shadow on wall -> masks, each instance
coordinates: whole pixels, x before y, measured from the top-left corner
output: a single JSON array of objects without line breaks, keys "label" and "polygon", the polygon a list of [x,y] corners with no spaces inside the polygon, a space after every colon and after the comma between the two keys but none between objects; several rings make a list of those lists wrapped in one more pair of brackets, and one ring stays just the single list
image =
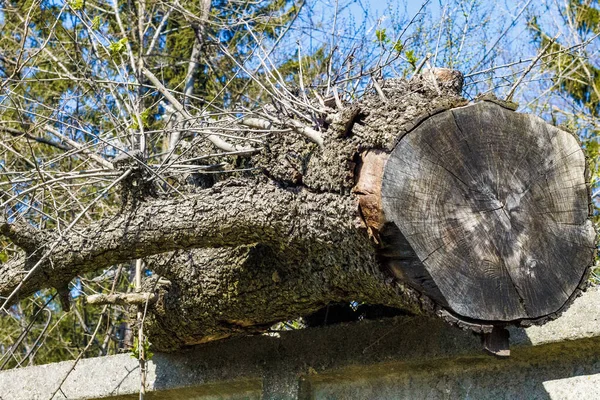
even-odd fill
[{"label": "shadow on wall", "polygon": [[573,343],[568,342],[536,347],[520,346],[513,350],[510,359],[500,359],[489,356],[462,357],[413,363],[389,363],[373,366],[356,366],[331,376],[325,375],[308,377],[307,383],[313,399],[471,399],[600,399],[600,347],[597,339],[587,339]]},{"label": "shadow on wall", "polygon": [[200,346],[187,352],[168,355],[156,354],[156,375],[152,389],[165,394],[179,387],[176,398],[227,399],[247,398],[352,399],[600,399],[600,341],[596,338],[573,340],[534,346],[523,329],[513,329],[511,333],[514,345],[509,359],[499,359],[483,354],[479,337],[448,326],[440,321],[417,317],[399,317],[381,321],[368,321],[286,332],[277,337],[260,336],[232,339]]}]

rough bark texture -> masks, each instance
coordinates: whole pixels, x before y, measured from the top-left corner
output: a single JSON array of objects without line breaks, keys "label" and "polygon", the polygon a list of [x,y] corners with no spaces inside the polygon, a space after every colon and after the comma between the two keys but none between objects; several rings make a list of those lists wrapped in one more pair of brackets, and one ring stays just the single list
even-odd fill
[{"label": "rough bark texture", "polygon": [[[28,256],[0,266],[0,296],[8,296],[49,247],[54,249],[17,292],[22,298],[43,287],[63,288],[77,274],[144,257],[148,267],[158,275],[167,278],[171,284],[159,284],[157,276],[145,282],[145,291],[159,293],[158,300],[150,306],[146,330],[157,350],[171,350],[240,333],[262,332],[275,322],[308,314],[332,302],[362,301],[401,308],[411,313],[436,313],[465,327],[489,332],[499,315],[502,321],[536,317],[553,310],[570,295],[581,280],[591,251],[587,241],[575,242],[585,249],[585,257],[566,244],[580,239],[585,217],[579,210],[583,198],[578,188],[573,199],[571,189],[580,187],[580,159],[568,173],[546,174],[561,159],[560,151],[544,162],[543,152],[551,150],[553,141],[548,132],[523,142],[509,143],[495,159],[496,144],[485,149],[491,154],[490,173],[468,182],[452,169],[460,156],[468,156],[467,142],[475,139],[484,144],[483,136],[452,141],[458,149],[448,149],[447,166],[426,168],[414,154],[402,162],[403,147],[414,147],[420,130],[449,115],[442,112],[467,104],[459,95],[463,77],[454,70],[426,71],[412,80],[388,80],[381,85],[386,101],[376,94],[368,94],[359,102],[323,118],[323,147],[308,141],[299,132],[271,135],[263,153],[238,161],[244,166],[261,168],[262,173],[240,179],[222,178],[207,180],[184,200],[146,198],[129,201],[120,213],[111,218],[60,236],[52,232],[36,235],[30,228],[0,222],[1,232],[23,248]],[[443,210],[454,213],[450,216],[438,215],[466,229],[472,226],[467,217],[479,222],[490,239],[499,243],[493,261],[519,253],[523,259],[548,260],[539,252],[555,235],[566,235],[555,257],[569,250],[575,259],[559,259],[557,265],[576,260],[578,267],[564,272],[566,280],[556,301],[550,305],[525,296],[527,310],[539,309],[526,315],[520,302],[509,315],[505,304],[495,296],[475,295],[470,303],[489,312],[482,319],[472,312],[476,308],[460,308],[457,300],[472,288],[464,283],[480,278],[492,293],[501,269],[489,269],[474,256],[486,254],[475,241],[473,249],[468,246],[469,235],[458,236],[433,268],[430,262],[436,259],[436,244],[446,236],[435,230],[423,244],[416,239],[420,220]],[[496,172],[510,174],[521,170],[520,160],[527,160],[530,178],[542,176],[559,180],[574,173],[578,180],[562,194],[559,187],[538,212],[564,210],[554,217],[541,216],[548,229],[528,213],[516,218],[531,232],[541,228],[543,240],[533,241],[527,249],[520,238],[496,237],[509,229],[500,206],[483,217],[478,206],[490,206],[489,193],[501,193],[490,181]],[[427,192],[412,191],[388,171],[411,177],[411,169],[425,178],[414,181],[429,188]],[[403,204],[386,205],[385,186],[403,189]],[[518,157],[505,166],[503,156],[522,146],[538,158]],[[438,271],[447,260],[447,282],[439,281]],[[425,177],[431,172],[443,177],[428,186]],[[466,257],[463,263],[453,261],[451,249]],[[517,197],[502,192],[508,208]],[[564,195],[572,204],[563,209],[559,204]],[[544,197],[542,188],[529,191]],[[478,158],[478,168],[490,160]],[[479,261],[473,272],[465,267]],[[535,160],[541,160],[543,166],[534,169]],[[441,133],[432,128],[432,139]],[[442,158],[428,152],[427,157]],[[481,133],[475,126],[473,136]]]},{"label": "rough bark texture", "polygon": [[[164,350],[176,349],[183,346],[200,343],[241,333],[263,332],[276,322],[311,313],[331,303],[353,300],[373,304],[386,304],[404,309],[411,313],[422,313],[422,298],[415,291],[403,285],[394,284],[379,268],[376,255],[366,236],[360,238],[348,232],[339,235],[331,245],[312,246],[305,248],[281,249],[259,244],[231,249],[206,249],[176,252],[151,258],[149,265],[154,271],[167,277],[173,284],[160,287],[161,299],[150,316],[147,329],[154,345]],[[434,312],[431,304],[428,312]]]},{"label": "rough bark texture", "polygon": [[264,242],[281,248],[307,246],[310,242],[318,246],[323,242],[332,244],[332,234],[344,235],[355,230],[357,207],[350,197],[326,193],[316,194],[299,187],[282,188],[275,184],[241,180],[230,180],[193,194],[186,200],[151,200],[137,204],[133,209],[128,209],[110,219],[88,226],[81,230],[64,235],[22,236],[19,232],[28,233],[30,228],[5,224],[3,231],[14,230],[8,235],[18,235],[22,241],[29,238],[26,248],[30,250],[24,270],[20,260],[0,265],[0,285],[3,295],[8,295],[24,277],[29,266],[35,265],[49,244],[58,241],[47,260],[19,291],[20,296],[27,296],[41,288],[62,286],[80,273],[143,257],[179,249],[227,247]]}]

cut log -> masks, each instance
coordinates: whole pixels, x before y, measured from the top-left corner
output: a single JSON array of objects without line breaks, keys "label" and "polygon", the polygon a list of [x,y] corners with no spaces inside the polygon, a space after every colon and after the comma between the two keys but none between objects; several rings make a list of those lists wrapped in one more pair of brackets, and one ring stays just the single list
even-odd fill
[{"label": "cut log", "polygon": [[[118,213],[68,232],[38,229],[0,218],[0,233],[24,251],[0,266],[0,297],[14,301],[51,286],[63,291],[75,276],[142,257],[155,274],[146,281],[145,291],[154,292],[157,300],[149,305],[145,328],[156,350],[169,351],[234,335],[263,332],[274,323],[312,314],[329,304],[356,302],[397,308],[412,314],[437,315],[461,327],[484,333],[485,349],[499,356],[508,355],[508,339],[503,328],[507,324],[525,325],[555,318],[581,290],[593,259],[595,235],[591,222],[585,158],[575,137],[532,116],[515,113],[509,105],[494,99],[468,106],[459,95],[463,77],[458,71],[430,71],[409,80],[393,79],[382,83],[385,103],[378,94],[366,94],[360,102],[325,119],[323,148],[306,139],[297,131],[269,136],[262,152],[243,162],[252,170],[239,176],[217,175],[193,190],[186,198],[156,198],[123,184],[123,199],[129,199]],[[133,185],[145,187],[137,174],[131,174]],[[152,279],[166,277],[172,284],[159,284]],[[121,302],[121,298],[105,298],[102,302]]]},{"label": "cut log", "polygon": [[517,113],[490,102],[479,103],[442,112],[427,119],[401,138],[386,162],[382,179],[381,200],[385,223],[380,234],[382,258],[395,275],[432,299],[453,318],[475,324],[531,323],[541,321],[558,312],[580,291],[593,258],[595,246],[595,233],[590,219],[590,199],[586,175],[586,159],[575,137],[544,122],[538,117]]}]

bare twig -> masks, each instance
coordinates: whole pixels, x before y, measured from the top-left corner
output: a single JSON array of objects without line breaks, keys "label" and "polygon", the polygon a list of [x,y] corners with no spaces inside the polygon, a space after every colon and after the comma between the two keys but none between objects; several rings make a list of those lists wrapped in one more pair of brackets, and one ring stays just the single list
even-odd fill
[{"label": "bare twig", "polygon": [[532,70],[535,65],[551,46],[558,38],[561,35],[559,34],[547,43],[547,44],[539,53],[537,57],[532,61],[528,67],[519,78],[513,85],[508,92],[506,98],[507,101],[511,101],[514,94],[517,88],[523,80],[528,73]]}]

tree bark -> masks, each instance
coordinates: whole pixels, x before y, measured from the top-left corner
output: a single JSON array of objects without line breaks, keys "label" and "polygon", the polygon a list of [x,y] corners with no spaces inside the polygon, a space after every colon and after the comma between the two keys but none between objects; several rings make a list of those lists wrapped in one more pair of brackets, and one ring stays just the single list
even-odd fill
[{"label": "tree bark", "polygon": [[2,295],[6,296],[14,289],[27,273],[28,266],[34,265],[45,251],[49,243],[59,242],[36,274],[28,279],[19,292],[20,296],[27,296],[42,288],[63,286],[78,274],[139,258],[180,249],[230,247],[258,243],[266,243],[278,247],[293,246],[332,241],[332,234],[343,234],[354,229],[353,215],[358,211],[351,198],[328,193],[316,194],[301,188],[283,188],[271,183],[241,180],[229,180],[181,200],[147,200],[110,218],[63,235],[56,234],[32,235],[30,226],[2,224],[2,231],[30,252],[23,268],[22,259],[4,264],[0,267],[0,285]]},{"label": "tree bark", "polygon": [[[521,115],[488,101],[470,106],[459,95],[463,77],[455,71],[431,70],[409,81],[400,79],[383,82],[384,102],[378,94],[367,95],[360,101],[323,118],[321,147],[295,131],[270,136],[263,151],[244,161],[248,167],[259,167],[263,173],[237,178],[221,178],[221,182],[180,199],[144,198],[125,204],[122,211],[113,217],[62,235],[55,232],[32,234],[33,228],[0,222],[1,232],[25,250],[25,255],[0,266],[0,296],[9,297],[35,263],[40,264],[18,291],[20,298],[45,287],[63,287],[78,274],[143,257],[154,274],[168,278],[170,284],[158,283],[157,276],[146,281],[144,291],[157,293],[158,300],[151,305],[146,328],[156,349],[172,350],[241,333],[262,332],[273,323],[306,315],[332,302],[356,301],[398,307],[410,313],[436,314],[463,327],[490,333],[495,325],[540,323],[557,315],[578,294],[593,258],[594,236],[590,223],[584,157],[573,137],[530,116]],[[37,262],[50,247],[54,251],[41,263]]]}]

